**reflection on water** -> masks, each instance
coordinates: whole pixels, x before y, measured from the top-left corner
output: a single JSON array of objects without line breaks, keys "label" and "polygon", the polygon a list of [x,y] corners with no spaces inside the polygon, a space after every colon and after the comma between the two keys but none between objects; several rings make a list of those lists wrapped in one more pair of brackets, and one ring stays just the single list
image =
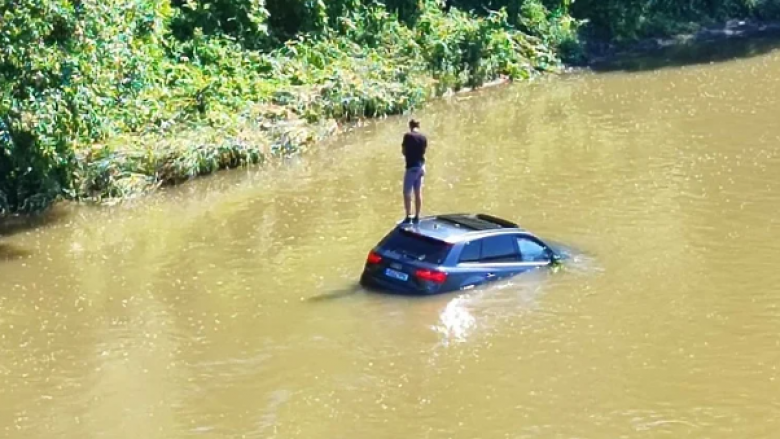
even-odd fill
[{"label": "reflection on water", "polygon": [[438,324],[432,326],[433,330],[439,332],[442,336],[445,345],[453,341],[458,342],[464,342],[470,330],[475,324],[475,318],[469,311],[467,297],[461,296],[449,301],[439,315],[439,320]]},{"label": "reflection on water", "polygon": [[741,38],[723,41],[717,40],[678,45],[674,45],[644,53],[639,53],[629,56],[608,59],[603,62],[594,63],[592,67],[595,71],[621,71],[634,72],[652,70],[664,68],[678,68],[698,64],[709,64],[721,62],[734,62],[744,58],[749,58],[768,54],[780,48],[780,39],[776,30],[773,35],[766,34],[765,36],[753,38]]},{"label": "reflection on water", "polygon": [[780,129],[775,116],[780,113],[780,58],[774,50],[733,62],[626,73],[585,74],[456,97],[417,114],[431,140],[424,208],[429,212],[485,212],[512,219],[542,236],[574,247],[583,253],[559,272],[540,270],[485,288],[424,299],[369,293],[355,286],[367,252],[403,214],[399,190],[402,171],[399,143],[405,119],[379,121],[285,167],[221,173],[147,199],[103,209],[63,205],[56,220],[3,233],[0,258],[0,436],[9,438],[92,437],[172,438],[187,437],[304,438],[315,437],[546,438],[771,437],[778,428],[778,357],[780,314],[775,238],[780,224]]}]

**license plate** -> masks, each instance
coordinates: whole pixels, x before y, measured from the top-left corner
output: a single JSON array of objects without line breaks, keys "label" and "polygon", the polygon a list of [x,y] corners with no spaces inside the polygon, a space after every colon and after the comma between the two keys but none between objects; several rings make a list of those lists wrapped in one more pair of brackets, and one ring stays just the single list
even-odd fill
[{"label": "license plate", "polygon": [[385,272],[386,276],[400,280],[405,281],[409,280],[408,279],[408,274],[404,273],[388,268]]}]

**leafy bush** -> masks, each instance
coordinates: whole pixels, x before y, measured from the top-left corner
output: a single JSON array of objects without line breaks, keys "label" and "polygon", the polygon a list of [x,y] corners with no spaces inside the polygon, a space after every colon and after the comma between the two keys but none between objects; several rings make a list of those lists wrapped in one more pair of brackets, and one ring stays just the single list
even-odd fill
[{"label": "leafy bush", "polygon": [[0,52],[0,115],[4,119],[2,143],[4,153],[0,159],[0,187],[11,210],[34,211],[45,207],[52,199],[70,188],[75,149],[80,145],[101,140],[112,134],[137,128],[147,121],[138,119],[139,109],[154,110],[154,104],[143,100],[143,91],[157,85],[157,62],[163,55],[160,43],[169,9],[165,1],[148,0],[144,1],[121,0],[114,3],[86,0],[76,3],[65,0],[19,0],[0,7],[2,48]]},{"label": "leafy bush", "polygon": [[754,14],[757,18],[765,20],[775,20],[780,19],[780,0],[754,0]]},{"label": "leafy bush", "polygon": [[689,31],[702,24],[708,24],[730,18],[777,18],[780,14],[780,3],[776,0],[691,0],[687,1],[671,0],[578,0],[572,4],[571,11],[575,17],[586,19],[590,22],[588,29],[591,35],[598,38],[619,42],[629,42],[643,37],[666,36],[680,32]]},{"label": "leafy bush", "polygon": [[257,49],[267,44],[269,35],[267,23],[269,14],[265,4],[265,0],[171,0],[171,4],[177,9],[171,24],[171,29],[174,35],[180,40],[186,40],[192,38],[198,32],[208,35],[223,35],[233,37],[248,47]]}]

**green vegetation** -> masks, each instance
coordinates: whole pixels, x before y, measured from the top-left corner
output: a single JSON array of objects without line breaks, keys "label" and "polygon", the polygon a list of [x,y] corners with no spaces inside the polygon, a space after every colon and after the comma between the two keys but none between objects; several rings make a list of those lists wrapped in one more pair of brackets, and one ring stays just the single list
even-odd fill
[{"label": "green vegetation", "polygon": [[718,24],[732,18],[766,20],[780,19],[780,0],[597,0],[577,0],[572,4],[571,11],[574,16],[588,19],[587,33],[589,37],[616,43],[630,43],[639,39],[651,37],[663,37],[695,31],[702,26]]},{"label": "green vegetation", "polygon": [[563,60],[582,57],[577,17],[588,20],[587,34],[619,42],[678,29],[687,22],[738,16],[768,18],[779,14],[778,0],[664,0],[169,0],[5,0],[0,10],[0,213],[41,211],[57,198],[102,200],[117,197],[123,198],[200,175],[296,153],[357,119],[403,113],[446,91],[477,86],[502,76],[523,79],[560,69]]},{"label": "green vegetation", "polygon": [[[534,0],[511,17],[505,8],[478,14],[455,8],[448,11],[437,1],[307,0],[120,0],[108,3],[95,0],[11,0],[0,7],[0,147],[0,211],[39,211],[60,195],[72,199],[126,197],[158,186],[229,167],[261,162],[271,157],[293,153],[336,130],[334,123],[405,112],[446,90],[479,85],[500,75],[521,79],[561,67],[556,47],[576,34],[573,20],[553,13]],[[524,24],[536,33],[518,30]]]}]

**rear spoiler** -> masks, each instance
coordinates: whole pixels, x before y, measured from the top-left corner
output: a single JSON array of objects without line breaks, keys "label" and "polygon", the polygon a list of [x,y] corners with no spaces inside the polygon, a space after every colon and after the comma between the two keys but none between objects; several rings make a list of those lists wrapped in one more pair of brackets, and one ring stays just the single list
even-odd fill
[{"label": "rear spoiler", "polygon": [[441,244],[448,246],[453,246],[454,244],[450,242],[432,237],[421,233],[416,232],[414,227],[412,225],[404,224],[400,224],[395,228],[403,233],[428,241],[432,243]]}]

